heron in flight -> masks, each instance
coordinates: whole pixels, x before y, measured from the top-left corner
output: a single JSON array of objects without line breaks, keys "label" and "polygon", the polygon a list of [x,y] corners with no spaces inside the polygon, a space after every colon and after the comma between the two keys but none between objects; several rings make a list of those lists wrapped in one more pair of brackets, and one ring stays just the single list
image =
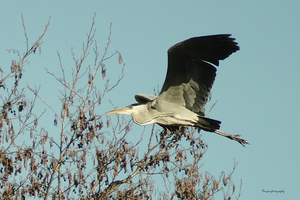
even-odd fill
[{"label": "heron in flight", "polygon": [[214,35],[191,38],[176,44],[168,49],[168,68],[165,80],[159,96],[139,94],[135,95],[136,103],[121,109],[113,110],[105,114],[127,114],[131,115],[134,122],[139,125],[146,125],[156,123],[163,127],[172,131],[177,130],[182,126],[192,126],[209,132],[213,132],[236,141],[243,145],[248,143],[238,135],[231,135],[219,130],[221,121],[216,120],[205,117],[204,108],[209,96],[216,74],[216,66],[219,66],[219,61],[223,60],[233,53],[239,50],[239,47],[230,34],[222,34],[218,35]]}]

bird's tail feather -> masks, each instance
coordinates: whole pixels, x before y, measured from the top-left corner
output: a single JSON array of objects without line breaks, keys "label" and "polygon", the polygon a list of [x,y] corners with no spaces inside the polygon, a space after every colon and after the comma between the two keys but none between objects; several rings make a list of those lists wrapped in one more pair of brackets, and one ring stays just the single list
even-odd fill
[{"label": "bird's tail feather", "polygon": [[200,128],[206,131],[213,132],[218,129],[220,128],[221,121],[216,120],[204,117],[199,116],[198,119],[197,124],[196,122],[195,126]]}]

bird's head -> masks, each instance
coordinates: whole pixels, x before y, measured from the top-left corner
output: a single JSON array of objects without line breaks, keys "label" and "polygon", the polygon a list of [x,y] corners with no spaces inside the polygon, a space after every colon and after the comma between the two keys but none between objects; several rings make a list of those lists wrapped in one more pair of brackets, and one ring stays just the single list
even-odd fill
[{"label": "bird's head", "polygon": [[148,105],[147,104],[143,104],[135,103],[137,104],[132,104],[126,107],[121,109],[117,109],[112,111],[106,112],[106,114],[126,114],[131,115],[134,122],[140,125],[145,125],[151,123],[152,117],[148,115],[148,108],[147,110]]},{"label": "bird's head", "polygon": [[136,103],[137,104],[132,104],[124,108],[113,110],[105,113],[108,114],[126,114],[131,115],[138,112],[139,110],[140,104]]}]

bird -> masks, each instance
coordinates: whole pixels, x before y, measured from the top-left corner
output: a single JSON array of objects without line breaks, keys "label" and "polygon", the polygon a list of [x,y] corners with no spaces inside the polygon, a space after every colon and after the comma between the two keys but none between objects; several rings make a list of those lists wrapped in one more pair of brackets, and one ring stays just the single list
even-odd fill
[{"label": "bird", "polygon": [[110,111],[105,114],[126,114],[130,115],[136,124],[141,125],[157,124],[171,131],[179,130],[180,127],[186,127],[191,126],[209,132],[213,132],[238,142],[244,146],[249,143],[238,135],[231,135],[220,130],[221,121],[209,118],[205,116],[205,111],[204,107],[209,98],[211,89],[215,79],[217,70],[216,66],[219,66],[219,61],[225,59],[233,53],[240,50],[238,44],[230,34],[220,34],[216,35],[212,35],[196,37],[191,38],[178,43],[169,48],[167,52],[168,56],[168,66],[166,78],[161,90],[158,96],[153,95],[141,94],[134,95],[137,102],[124,108]]}]

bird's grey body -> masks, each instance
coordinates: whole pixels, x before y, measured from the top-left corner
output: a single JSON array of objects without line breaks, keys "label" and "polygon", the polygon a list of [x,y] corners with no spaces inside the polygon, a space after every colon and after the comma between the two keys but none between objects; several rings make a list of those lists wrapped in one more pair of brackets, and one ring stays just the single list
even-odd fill
[{"label": "bird's grey body", "polygon": [[161,91],[158,97],[151,95],[136,95],[135,98],[138,103],[130,105],[122,109],[115,110],[107,113],[130,114],[135,122],[140,125],[146,125],[156,123],[171,130],[176,129],[181,126],[193,126],[210,132],[214,132],[237,141],[243,145],[248,143],[237,135],[230,135],[219,130],[221,122],[204,116],[204,107],[208,99],[216,74],[216,68],[213,66],[219,66],[219,61],[224,59],[239,49],[236,42],[227,34],[222,35],[217,35],[192,38],[179,43],[171,47],[168,51],[168,69],[165,81]]},{"label": "bird's grey body", "polygon": [[[143,103],[138,103],[140,104],[136,105],[136,109],[140,111],[138,112],[132,113],[133,118],[136,123],[141,125],[145,125],[153,123],[157,123],[161,125],[171,126],[175,126],[192,125],[197,122],[197,114],[189,110],[184,108],[183,106],[179,106],[176,102],[171,102],[167,101],[164,99],[160,99],[160,97],[156,97],[156,98]],[[135,95],[138,96],[143,96],[141,95]],[[165,106],[167,104],[170,106]],[[148,117],[151,116],[151,118]]]}]

